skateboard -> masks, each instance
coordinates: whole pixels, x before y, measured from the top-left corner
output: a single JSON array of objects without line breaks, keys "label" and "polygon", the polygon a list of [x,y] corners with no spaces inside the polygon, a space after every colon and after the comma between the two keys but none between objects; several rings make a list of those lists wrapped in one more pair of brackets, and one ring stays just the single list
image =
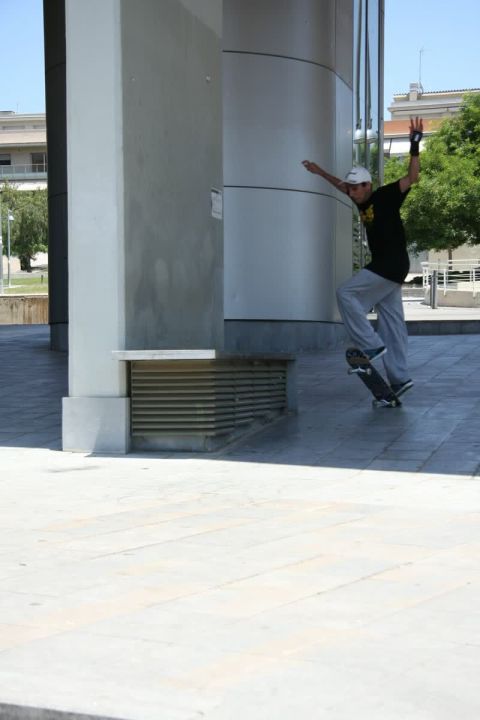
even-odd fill
[{"label": "skateboard", "polygon": [[402,403],[390,386],[379,372],[373,367],[368,358],[361,350],[351,347],[346,350],[346,358],[350,367],[347,374],[357,374],[375,398],[371,403],[375,407],[400,407]]}]

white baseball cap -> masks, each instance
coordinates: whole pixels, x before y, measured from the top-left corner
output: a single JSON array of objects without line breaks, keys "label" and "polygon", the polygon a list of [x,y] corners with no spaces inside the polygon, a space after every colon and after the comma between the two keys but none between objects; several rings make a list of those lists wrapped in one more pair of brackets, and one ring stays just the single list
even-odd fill
[{"label": "white baseball cap", "polygon": [[367,182],[371,183],[372,179],[371,175],[367,169],[363,167],[353,167],[347,174],[345,177],[345,182],[349,184],[355,185]]}]

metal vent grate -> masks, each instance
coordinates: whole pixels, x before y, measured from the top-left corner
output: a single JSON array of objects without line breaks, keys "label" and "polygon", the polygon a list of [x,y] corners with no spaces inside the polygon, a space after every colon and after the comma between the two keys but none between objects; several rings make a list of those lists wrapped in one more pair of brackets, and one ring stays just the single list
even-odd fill
[{"label": "metal vent grate", "polygon": [[229,433],[256,420],[284,412],[287,405],[287,364],[276,361],[202,360],[188,361],[142,361],[131,361],[131,437],[198,435],[210,437]]}]

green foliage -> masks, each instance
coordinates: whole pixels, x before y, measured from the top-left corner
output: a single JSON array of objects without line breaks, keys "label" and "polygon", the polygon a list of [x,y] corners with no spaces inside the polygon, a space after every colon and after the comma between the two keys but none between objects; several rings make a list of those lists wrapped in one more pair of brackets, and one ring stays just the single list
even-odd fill
[{"label": "green foliage", "polygon": [[386,159],[384,165],[384,183],[387,184],[391,183],[406,175],[408,171],[408,158],[391,157]]},{"label": "green foliage", "polygon": [[11,281],[11,287],[4,287],[4,294],[20,294],[24,295],[39,294],[48,294],[48,273],[33,273],[30,275],[24,275],[20,278],[14,276]]},{"label": "green foliage", "polygon": [[[464,244],[475,245],[480,243],[480,95],[466,95],[458,115],[443,122],[436,134],[427,140],[425,149],[421,154],[421,170],[419,183],[413,187],[402,209],[402,215],[410,248],[415,252],[426,250],[452,250]],[[391,182],[407,173],[408,160],[390,159],[385,162],[385,182]]]},{"label": "green foliage", "polygon": [[445,152],[449,155],[457,155],[470,158],[476,163],[478,170],[480,170],[480,94],[466,94],[459,112],[457,116],[443,122],[435,138],[435,144],[442,146]]},{"label": "green foliage", "polygon": [[31,261],[38,252],[45,252],[48,248],[48,199],[47,190],[20,191],[16,186],[10,183],[5,183],[1,189],[2,217],[2,232],[4,240],[4,252],[6,252],[7,222],[7,209],[11,212],[14,218],[11,224],[11,253],[19,258],[22,270],[31,271]]},{"label": "green foliage", "polygon": [[409,242],[415,252],[432,249],[441,250],[452,250],[464,244],[474,245],[480,242],[480,179],[475,173],[475,164],[471,158],[463,157],[459,154],[443,155],[430,153],[419,183],[411,190],[410,197],[404,206],[403,217]]}]

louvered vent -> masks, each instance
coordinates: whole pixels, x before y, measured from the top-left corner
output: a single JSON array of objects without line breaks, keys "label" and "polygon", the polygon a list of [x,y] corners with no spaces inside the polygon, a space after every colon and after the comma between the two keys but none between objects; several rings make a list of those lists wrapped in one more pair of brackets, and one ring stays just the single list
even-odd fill
[{"label": "louvered vent", "polygon": [[195,436],[212,437],[231,433],[259,419],[267,418],[285,411],[287,406],[287,369],[285,363],[273,361],[208,360],[204,361],[142,361],[131,361],[131,437],[174,436]]}]

